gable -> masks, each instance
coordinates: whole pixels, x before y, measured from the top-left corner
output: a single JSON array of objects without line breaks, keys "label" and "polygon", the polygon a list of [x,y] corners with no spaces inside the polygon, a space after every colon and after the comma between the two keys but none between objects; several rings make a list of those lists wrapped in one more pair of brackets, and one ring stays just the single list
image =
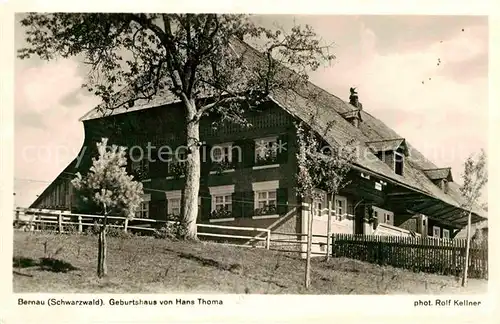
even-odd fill
[{"label": "gable", "polygon": [[406,147],[405,139],[401,138],[397,138],[399,139],[391,139],[376,141],[366,142],[367,146],[375,152],[377,153],[381,152],[396,151],[404,153],[406,155],[408,155],[407,145]]},{"label": "gable", "polygon": [[440,180],[445,179],[448,181],[453,181],[451,170],[451,168],[436,168],[434,169],[430,169],[422,170],[430,180]]}]

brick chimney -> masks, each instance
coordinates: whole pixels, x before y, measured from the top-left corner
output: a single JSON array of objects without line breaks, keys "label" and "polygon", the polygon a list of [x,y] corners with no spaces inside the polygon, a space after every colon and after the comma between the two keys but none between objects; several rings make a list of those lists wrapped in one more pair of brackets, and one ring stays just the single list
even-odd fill
[{"label": "brick chimney", "polygon": [[351,123],[354,127],[359,128],[359,125],[362,120],[361,114],[362,106],[358,99],[358,95],[355,88],[351,87],[350,90],[350,98],[349,96],[350,101],[348,102],[353,106],[357,108],[343,113],[342,115],[347,121]]},{"label": "brick chimney", "polygon": [[351,87],[350,90],[350,95],[349,100],[350,98],[350,104],[359,109],[362,109],[362,105],[359,101],[358,94],[356,90],[356,88]]}]

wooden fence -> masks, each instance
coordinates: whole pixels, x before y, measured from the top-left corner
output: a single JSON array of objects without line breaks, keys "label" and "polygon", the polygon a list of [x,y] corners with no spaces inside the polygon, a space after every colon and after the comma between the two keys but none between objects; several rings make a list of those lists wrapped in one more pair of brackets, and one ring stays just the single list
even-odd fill
[{"label": "wooden fence", "polygon": [[[93,226],[105,217],[100,215],[78,214],[74,214],[67,212],[55,210],[21,208],[17,208],[14,212],[15,216],[14,221],[14,227],[22,227],[28,231],[34,231],[53,230],[59,233],[73,232],[82,233],[89,228]],[[270,249],[270,242],[271,234],[269,229],[261,228],[247,227],[229,226],[206,224],[197,224],[198,229],[197,233],[198,237],[215,238],[219,241],[230,240],[239,240],[243,239],[263,242],[266,249]],[[119,228],[126,232],[130,231],[141,232],[148,232],[152,233],[169,223],[175,223],[174,221],[158,220],[153,219],[137,218],[128,219],[124,217],[114,216],[108,216],[108,226],[112,228]],[[200,228],[217,229],[226,231],[232,231],[257,233],[259,235],[236,235],[213,232],[202,232]]]},{"label": "wooden fence", "polygon": [[[458,239],[448,240],[431,238],[409,237],[386,236],[343,234],[334,234],[332,240],[332,256],[337,257],[345,257],[363,261],[418,271],[448,275],[458,275],[462,272],[465,259],[466,239]],[[488,278],[488,255],[487,242],[471,243],[468,276],[472,278]]]}]

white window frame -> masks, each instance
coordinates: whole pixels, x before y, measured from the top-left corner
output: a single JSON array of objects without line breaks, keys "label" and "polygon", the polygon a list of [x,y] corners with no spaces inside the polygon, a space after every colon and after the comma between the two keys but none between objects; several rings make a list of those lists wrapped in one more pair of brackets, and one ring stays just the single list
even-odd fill
[{"label": "white window frame", "polygon": [[[151,200],[151,195],[149,194],[145,194],[142,196],[142,200],[138,210],[137,210],[135,214],[135,218],[140,218],[148,219],[150,218],[149,207],[149,203]],[[147,213],[147,217],[143,217],[144,213],[145,212]]]},{"label": "white window frame", "polygon": [[[232,194],[217,194],[212,196],[212,204],[211,209],[212,211],[216,211],[218,206],[222,206],[222,210],[223,209],[227,206],[228,206],[227,211],[232,212]],[[222,198],[222,202],[217,203],[217,198]]]},{"label": "white window frame", "polygon": [[[343,196],[340,196],[336,195],[335,197],[334,206],[335,214],[337,218],[337,219],[341,220],[347,213],[347,198]],[[339,207],[337,202],[341,202],[342,206],[340,207]]]},{"label": "white window frame", "polygon": [[[275,136],[271,137],[261,138],[255,139],[255,161],[257,164],[259,156],[260,157],[265,157],[266,152],[269,150],[274,151],[273,154],[275,159],[277,158],[278,152],[278,136]],[[269,143],[274,143],[274,145],[265,149],[263,147],[264,145],[268,147]]]},{"label": "white window frame", "polygon": [[[404,154],[400,153],[401,152],[394,151],[394,172],[397,174],[402,176],[404,173],[404,168],[405,158]],[[401,174],[396,173],[396,163],[399,163],[396,160],[396,156],[399,156],[401,160]]]},{"label": "white window frame", "polygon": [[442,230],[443,238],[444,239],[450,239],[450,231],[448,229],[444,229]]},{"label": "white window frame", "polygon": [[377,206],[373,206],[373,217],[376,217],[379,223],[387,224],[393,226],[394,222],[394,212],[390,211]]},{"label": "white window frame", "polygon": [[[257,191],[254,193],[255,197],[255,208],[263,208],[261,207],[260,206],[260,202],[265,202],[265,205],[270,205],[269,202],[274,200],[274,204],[277,209],[277,191],[276,189],[272,189],[270,190],[263,190]],[[265,198],[259,198],[260,194],[265,194]],[[274,198],[270,198],[270,194],[274,194]]]},{"label": "white window frame", "polygon": [[[276,205],[276,210],[278,207],[278,199],[277,190],[279,187],[279,180],[276,180],[272,181],[256,182],[252,183],[252,189],[254,193],[254,209],[260,208],[259,207],[259,202],[258,195],[259,197],[259,192],[268,192],[272,191],[276,192],[276,199],[275,197]],[[256,217],[260,217],[258,216],[253,216]]]},{"label": "white window frame", "polygon": [[165,192],[166,197],[167,201],[167,214],[172,215],[176,215],[172,210],[174,202],[179,202],[179,214],[176,216],[180,215],[181,207],[181,203],[182,191],[180,190],[176,190],[172,191],[169,191]]},{"label": "white window frame", "polygon": [[324,213],[326,209],[326,203],[327,199],[326,194],[327,193],[322,190],[318,189],[316,189],[316,193],[322,197],[320,197],[313,199],[312,203],[312,207],[314,211],[314,216],[319,217],[323,216]]},{"label": "white window frame", "polygon": [[[228,196],[232,196],[232,193],[233,194],[235,190],[235,186],[233,185],[227,185],[223,186],[209,187],[209,191],[211,196],[211,211],[215,211],[216,209],[216,197],[220,197],[220,196],[224,197],[223,200],[223,205],[226,205],[226,197]],[[230,199],[231,209],[230,209],[232,212],[232,197]]]},{"label": "white window frame", "polygon": [[[440,238],[441,236],[441,228],[437,226],[433,226],[433,230],[432,235],[433,233],[432,237],[436,238]],[[436,237],[436,231],[437,229],[437,233],[438,233]]]}]

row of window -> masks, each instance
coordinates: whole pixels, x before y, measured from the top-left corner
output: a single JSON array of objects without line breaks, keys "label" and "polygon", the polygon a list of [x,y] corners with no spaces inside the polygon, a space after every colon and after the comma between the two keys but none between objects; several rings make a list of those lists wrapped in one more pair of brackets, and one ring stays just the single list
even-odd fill
[{"label": "row of window", "polygon": [[[313,206],[312,206],[315,216],[320,217],[327,215],[328,210],[326,206],[323,205],[326,200],[326,194],[322,193],[321,192],[320,197],[315,198],[313,201]],[[340,219],[343,215],[347,214],[347,198],[342,196],[335,196],[334,209],[336,217]]]},{"label": "row of window", "polygon": [[[277,190],[279,186],[279,181],[267,181],[261,182],[253,183],[254,201],[254,207],[257,214],[264,215],[276,214],[277,210]],[[234,185],[210,187],[211,205],[211,218],[223,218],[230,215],[233,210],[233,201]],[[167,214],[175,216],[180,215],[181,207],[181,190],[172,191],[166,192],[167,206]],[[150,195],[145,195],[141,204],[141,208],[136,213],[136,218],[149,218],[149,207]],[[201,206],[201,197],[199,197],[199,206]]]},{"label": "row of window", "polygon": [[[276,163],[279,151],[287,149],[283,146],[287,143],[279,143],[278,136],[255,139],[254,164],[263,164]],[[221,143],[211,147],[209,151],[203,152],[201,155],[210,160],[216,163],[225,164],[230,164],[237,161],[241,161],[242,155],[242,148],[231,143]],[[167,172],[170,174],[175,174],[183,170],[185,161],[187,156],[185,150],[179,149],[176,153],[172,155],[167,164]],[[133,158],[131,162],[131,171],[138,175],[147,175],[149,172],[149,161],[147,158],[137,159]]]},{"label": "row of window", "polygon": [[450,237],[450,231],[447,229],[442,229],[442,237],[441,234],[441,228],[437,226],[433,226],[433,237],[437,238],[441,238],[441,237],[445,239],[449,239]]}]

